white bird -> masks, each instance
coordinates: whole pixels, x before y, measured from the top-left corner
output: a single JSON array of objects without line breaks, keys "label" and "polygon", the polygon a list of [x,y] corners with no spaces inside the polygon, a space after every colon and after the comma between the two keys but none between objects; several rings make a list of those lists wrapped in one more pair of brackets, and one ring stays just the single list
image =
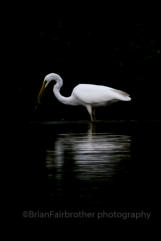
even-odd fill
[{"label": "white bird", "polygon": [[63,80],[62,79],[59,75],[54,73],[49,73],[51,74],[46,75],[44,79],[43,83],[38,96],[38,103],[40,103],[40,99],[44,90],[51,81],[56,81],[56,83],[53,88],[53,91],[55,96],[61,103],[75,106],[80,105],[85,106],[90,116],[92,123],[95,119],[94,107],[100,106],[104,106],[112,102],[121,101],[129,101],[131,100],[130,96],[126,92],[105,86],[100,85],[88,84],[80,84],[75,87],[72,92],[71,96],[67,97],[62,96],[60,92],[60,90],[63,84]]}]

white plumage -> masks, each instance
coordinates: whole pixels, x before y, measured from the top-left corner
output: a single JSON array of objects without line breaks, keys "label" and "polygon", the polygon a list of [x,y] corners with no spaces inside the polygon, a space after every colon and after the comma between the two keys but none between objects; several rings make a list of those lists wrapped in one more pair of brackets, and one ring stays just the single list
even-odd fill
[{"label": "white plumage", "polygon": [[129,94],[120,90],[114,89],[106,86],[89,84],[80,84],[78,85],[74,88],[70,97],[65,97],[60,94],[60,89],[63,84],[63,80],[58,74],[52,73],[46,76],[38,96],[38,102],[40,102],[40,99],[43,92],[47,85],[52,81],[56,81],[56,83],[54,86],[53,90],[54,94],[58,100],[62,103],[70,105],[82,105],[86,107],[90,115],[91,121],[94,121],[94,118],[93,107],[108,105],[109,103],[119,101],[130,101],[131,99],[129,95]]},{"label": "white plumage", "polygon": [[84,103],[92,105],[93,107],[95,106],[99,106],[106,105],[108,101],[116,100],[129,101],[130,99],[129,95],[124,92],[108,87],[99,85],[85,84],[80,84],[74,88],[72,94],[77,98]]}]

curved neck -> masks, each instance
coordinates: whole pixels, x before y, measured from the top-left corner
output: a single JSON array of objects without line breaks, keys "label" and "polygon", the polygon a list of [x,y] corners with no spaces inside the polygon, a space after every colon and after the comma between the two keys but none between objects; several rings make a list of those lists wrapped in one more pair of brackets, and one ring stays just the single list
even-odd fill
[{"label": "curved neck", "polygon": [[63,84],[63,80],[60,78],[58,79],[53,79],[56,80],[56,84],[54,85],[53,90],[55,96],[58,100],[59,101],[64,104],[66,104],[70,105],[71,103],[71,97],[66,97],[62,96],[60,92],[60,88],[61,88]]}]

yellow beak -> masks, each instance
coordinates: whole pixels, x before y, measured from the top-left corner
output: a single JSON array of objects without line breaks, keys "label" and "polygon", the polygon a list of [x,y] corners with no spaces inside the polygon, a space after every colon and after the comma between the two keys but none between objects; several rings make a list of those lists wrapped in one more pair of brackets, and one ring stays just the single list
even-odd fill
[{"label": "yellow beak", "polygon": [[38,100],[38,104],[40,104],[40,100],[42,95],[44,91],[46,86],[45,87],[46,83],[43,83],[39,93],[38,95],[37,102]]}]

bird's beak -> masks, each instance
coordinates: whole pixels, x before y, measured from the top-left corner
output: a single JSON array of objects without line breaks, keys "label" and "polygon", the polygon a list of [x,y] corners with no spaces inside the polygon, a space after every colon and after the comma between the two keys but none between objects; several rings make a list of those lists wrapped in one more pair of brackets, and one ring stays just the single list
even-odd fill
[{"label": "bird's beak", "polygon": [[46,83],[44,81],[42,85],[42,86],[38,95],[37,102],[38,100],[38,104],[40,104],[40,100],[43,93],[46,87]]}]

